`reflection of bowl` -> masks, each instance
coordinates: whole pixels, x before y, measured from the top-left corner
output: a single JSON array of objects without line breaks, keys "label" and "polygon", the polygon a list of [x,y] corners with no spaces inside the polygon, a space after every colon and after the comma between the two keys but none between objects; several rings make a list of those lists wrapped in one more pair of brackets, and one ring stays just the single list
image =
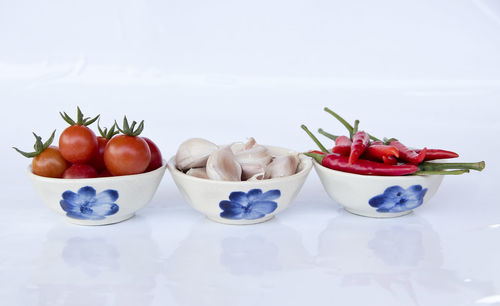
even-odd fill
[{"label": "reflection of bowl", "polygon": [[166,167],[166,162],[164,161],[162,167],[146,173],[131,175],[85,179],[64,179],[43,177],[33,174],[29,166],[28,175],[34,186],[44,202],[48,207],[65,216],[69,222],[84,225],[100,225],[116,223],[131,218],[135,212],[146,205],[152,198],[164,174]]},{"label": "reflection of bowl", "polygon": [[[304,278],[308,276],[307,272],[314,269],[313,258],[304,246],[302,236],[294,229],[277,221],[263,223],[253,227],[250,232],[247,227],[235,226],[228,228],[202,218],[193,225],[185,237],[163,262],[165,283],[173,299],[173,304],[186,306],[221,305],[263,305],[262,301],[271,301],[279,297],[279,305],[308,305],[312,300],[308,293],[318,289],[313,281],[304,282]],[[301,284],[300,290],[290,293],[290,287],[294,284]]]},{"label": "reflection of bowl", "polygon": [[314,161],[315,169],[325,189],[330,197],[341,205],[348,211],[354,214],[370,217],[395,217],[407,214],[430,199],[436,192],[443,179],[443,175],[418,176],[420,175],[396,176],[375,176],[354,174],[333,170],[325,167]]},{"label": "reflection of bowl", "polygon": [[[229,224],[252,224],[262,222],[270,219],[278,212],[284,210],[297,195],[304,183],[312,167],[312,159],[303,155],[299,155],[300,161],[297,173],[291,176],[255,181],[244,181],[240,182],[211,180],[199,178],[187,175],[176,168],[175,156],[168,161],[168,168],[177,186],[185,200],[194,208],[204,214],[213,221]],[[296,152],[282,148],[267,146],[272,155],[296,154]]]},{"label": "reflection of bowl", "polygon": [[[42,306],[65,305],[109,305],[112,299],[112,305],[135,305],[148,306],[153,304],[157,279],[162,268],[161,252],[152,235],[152,229],[145,216],[138,215],[124,224],[117,224],[104,230],[98,227],[92,227],[83,229],[61,222],[55,222],[51,228],[42,234],[38,233],[40,237],[44,237],[40,242],[40,249],[28,258],[33,258],[32,263],[33,269],[27,278],[23,280],[24,289],[16,294],[25,304]],[[28,299],[20,297],[28,296]],[[12,271],[17,270],[14,266]],[[11,305],[16,303],[6,303]]]},{"label": "reflection of bowl", "polygon": [[402,222],[397,219],[382,220],[378,219],[369,219],[360,223],[358,217],[346,213],[330,221],[326,229],[319,235],[318,254],[318,261],[322,267],[335,271],[340,275],[347,278],[358,275],[369,275],[373,276],[390,275],[395,275],[417,270],[438,269],[443,263],[439,236],[427,221],[417,215],[411,215]]}]

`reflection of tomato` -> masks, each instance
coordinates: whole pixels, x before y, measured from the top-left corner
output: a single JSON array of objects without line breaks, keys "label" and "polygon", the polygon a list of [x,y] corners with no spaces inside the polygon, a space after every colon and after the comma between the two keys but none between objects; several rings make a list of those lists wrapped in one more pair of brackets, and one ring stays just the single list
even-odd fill
[{"label": "reflection of tomato", "polygon": [[98,172],[102,172],[105,168],[104,159],[104,150],[106,145],[108,141],[109,140],[104,137],[97,137],[98,147],[96,154],[93,157],[89,162],[89,164],[93,166]]},{"label": "reflection of tomato", "polygon": [[66,128],[60,136],[59,141],[59,146],[62,156],[68,161],[72,163],[84,163],[88,161],[97,153],[98,147],[97,136],[88,127],[81,125],[73,125]]},{"label": "reflection of tomato", "polygon": [[147,143],[151,152],[151,160],[145,172],[148,172],[156,169],[161,167],[162,165],[162,156],[160,151],[156,144],[151,140],[149,138],[143,137],[142,137]]},{"label": "reflection of tomato", "polygon": [[138,174],[144,172],[150,163],[151,157],[151,152],[146,141],[140,137],[124,135],[118,135],[109,140],[104,152],[104,161],[107,169],[114,175],[123,175]]},{"label": "reflection of tomato", "polygon": [[68,165],[68,164],[61,154],[57,147],[51,146],[42,152],[37,156],[33,158],[32,165],[32,170],[34,174],[46,177],[61,178]]},{"label": "reflection of tomato", "polygon": [[76,163],[74,164],[73,164],[67,169],[64,172],[62,177],[65,179],[69,179],[88,178],[94,178],[98,177],[98,173],[97,172],[92,166],[86,164],[82,164]]}]

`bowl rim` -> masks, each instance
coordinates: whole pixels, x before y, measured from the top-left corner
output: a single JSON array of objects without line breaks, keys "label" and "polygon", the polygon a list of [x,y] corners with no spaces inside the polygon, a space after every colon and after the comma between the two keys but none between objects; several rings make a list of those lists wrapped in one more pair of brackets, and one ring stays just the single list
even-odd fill
[{"label": "bowl rim", "polygon": [[78,183],[99,182],[112,181],[142,178],[149,176],[154,176],[165,170],[168,164],[166,160],[162,158],[162,165],[158,168],[154,170],[138,174],[105,177],[89,178],[70,179],[47,177],[42,176],[32,173],[32,164],[28,165],[27,170],[28,176],[29,176],[39,181],[53,182],[66,183]]},{"label": "bowl rim", "polygon": [[[375,180],[395,180],[393,179],[402,180],[411,180],[417,178],[429,178],[434,177],[440,175],[415,175],[393,176],[387,175],[389,176],[373,175],[365,175],[347,172],[331,169],[322,165],[317,161],[313,159],[313,163],[316,170],[324,171],[331,174],[336,175],[354,178],[356,177],[360,177]],[[442,174],[440,178],[445,178]]]},{"label": "bowl rim", "polygon": [[307,176],[313,166],[313,162],[312,158],[305,155],[294,150],[283,147],[267,145],[262,145],[267,148],[283,150],[293,153],[297,154],[300,160],[300,163],[304,162],[306,163],[303,169],[295,174],[283,177],[268,179],[249,181],[227,181],[207,179],[188,175],[181,171],[182,170],[177,169],[175,159],[176,155],[172,156],[167,163],[167,167],[172,175],[177,175],[185,179],[191,180],[194,182],[204,182],[210,184],[216,184],[235,185],[242,186],[263,185],[274,182],[284,182],[284,181],[297,179],[303,176]]}]

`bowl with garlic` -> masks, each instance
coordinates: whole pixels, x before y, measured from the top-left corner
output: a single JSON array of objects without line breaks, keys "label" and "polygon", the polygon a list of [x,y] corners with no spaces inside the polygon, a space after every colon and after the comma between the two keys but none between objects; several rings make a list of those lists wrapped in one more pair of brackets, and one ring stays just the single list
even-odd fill
[{"label": "bowl with garlic", "polygon": [[217,145],[207,140],[199,138],[191,138],[182,143],[179,147],[175,156],[170,159],[167,166],[175,183],[184,199],[195,209],[211,220],[221,223],[230,224],[253,224],[263,222],[272,218],[279,212],[287,208],[298,194],[312,168],[312,159],[306,156],[285,148],[257,144],[254,138],[250,138],[247,143],[239,142],[228,145]]}]

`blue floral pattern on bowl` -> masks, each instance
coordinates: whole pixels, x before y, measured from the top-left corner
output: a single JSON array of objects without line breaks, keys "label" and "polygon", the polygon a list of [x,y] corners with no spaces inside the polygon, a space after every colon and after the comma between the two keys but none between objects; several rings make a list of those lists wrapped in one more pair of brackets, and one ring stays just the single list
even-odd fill
[{"label": "blue floral pattern on bowl", "polygon": [[264,194],[261,189],[252,189],[247,193],[240,191],[231,192],[229,196],[229,200],[224,200],[219,203],[219,207],[223,210],[220,214],[220,217],[235,220],[253,220],[261,218],[277,209],[277,204],[274,200],[278,199],[281,195],[280,190],[276,189],[267,191]]},{"label": "blue floral pattern on bowl", "polygon": [[400,186],[396,185],[387,188],[384,192],[385,193],[372,197],[369,201],[370,206],[377,208],[376,212],[387,213],[396,213],[408,211],[422,205],[424,197],[428,188],[424,188],[420,185],[413,185],[405,189]]},{"label": "blue floral pattern on bowl", "polygon": [[97,194],[95,189],[90,186],[86,186],[79,189],[77,193],[69,190],[65,191],[62,195],[62,199],[60,203],[61,208],[66,212],[66,216],[77,219],[92,220],[101,220],[106,218],[106,216],[112,215],[118,212],[119,206],[114,202],[118,199],[119,195],[117,191],[111,189],[105,190]]}]

